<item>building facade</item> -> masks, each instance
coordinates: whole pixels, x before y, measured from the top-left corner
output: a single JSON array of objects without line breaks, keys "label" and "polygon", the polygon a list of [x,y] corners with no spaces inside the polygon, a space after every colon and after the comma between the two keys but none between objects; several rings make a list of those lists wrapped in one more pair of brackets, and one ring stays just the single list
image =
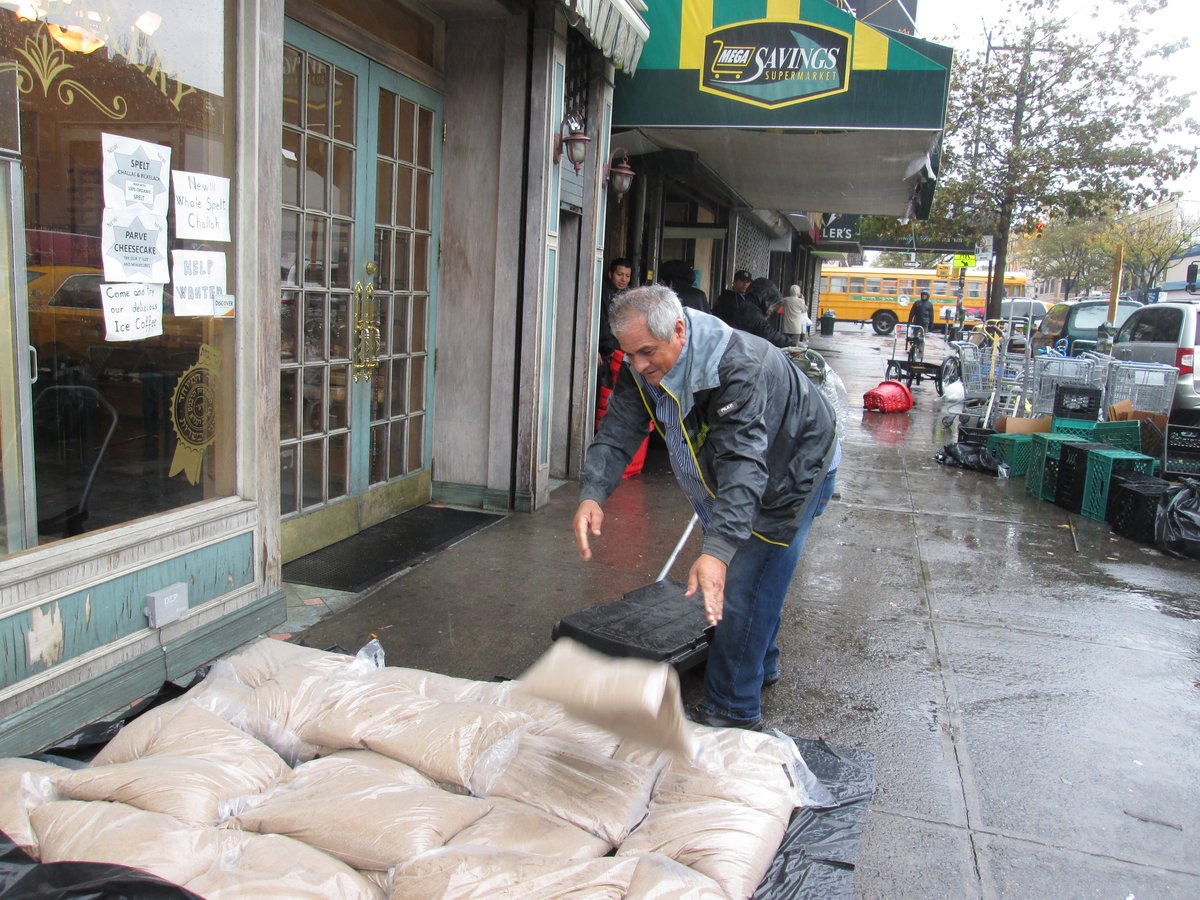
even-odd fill
[{"label": "building facade", "polygon": [[[27,753],[142,696],[284,619],[281,564],[433,499],[488,508],[533,510],[583,453],[595,367],[576,361],[595,355],[595,294],[603,255],[607,146],[613,84],[636,66],[648,28],[628,0],[434,0],[428,3],[252,0],[37,0],[0,2],[0,262],[4,351],[0,381],[0,537],[0,755]],[[577,132],[590,140],[578,171],[559,150]]]}]

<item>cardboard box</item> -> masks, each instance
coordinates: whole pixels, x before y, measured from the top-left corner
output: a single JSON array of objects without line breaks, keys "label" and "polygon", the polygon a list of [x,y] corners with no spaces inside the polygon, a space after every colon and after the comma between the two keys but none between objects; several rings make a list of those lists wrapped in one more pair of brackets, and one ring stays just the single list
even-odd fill
[{"label": "cardboard box", "polygon": [[1169,417],[1167,415],[1152,413],[1135,409],[1131,401],[1127,399],[1107,407],[1107,420],[1112,422],[1119,421],[1148,421],[1156,425],[1160,432],[1165,433]]},{"label": "cardboard box", "polygon": [[996,430],[1001,433],[1018,434],[1049,433],[1052,427],[1052,417],[1042,416],[1033,418],[1015,417],[1002,417],[998,420]]}]

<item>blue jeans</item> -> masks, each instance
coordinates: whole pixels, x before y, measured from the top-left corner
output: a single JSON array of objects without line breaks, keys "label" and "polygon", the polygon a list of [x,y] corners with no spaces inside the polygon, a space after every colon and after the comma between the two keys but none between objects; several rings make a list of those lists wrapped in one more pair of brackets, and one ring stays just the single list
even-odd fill
[{"label": "blue jeans", "polygon": [[716,629],[708,654],[705,678],[705,696],[700,705],[705,711],[733,719],[750,721],[761,717],[761,690],[765,674],[777,674],[779,651],[776,641],[787,591],[805,545],[813,520],[822,513],[835,489],[836,471],[829,471],[819,492],[810,505],[792,542],[788,546],[774,545],[752,535],[735,554],[727,570],[722,619]]}]

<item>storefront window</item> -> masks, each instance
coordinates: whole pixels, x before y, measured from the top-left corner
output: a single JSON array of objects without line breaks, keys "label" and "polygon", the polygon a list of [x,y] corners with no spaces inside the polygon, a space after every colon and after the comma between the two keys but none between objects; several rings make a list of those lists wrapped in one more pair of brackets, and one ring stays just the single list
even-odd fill
[{"label": "storefront window", "polygon": [[236,267],[235,109],[232,8],[222,0],[151,0],[135,6],[97,0],[0,0],[0,66],[15,69],[19,94],[20,164],[25,222],[14,229],[17,252],[23,252],[26,290],[15,302],[28,318],[31,370],[21,434],[3,434],[4,445],[32,447],[28,500],[37,513],[27,519],[24,541],[9,540],[9,549],[48,543],[234,492],[236,443],[234,315],[243,314],[232,292]]}]

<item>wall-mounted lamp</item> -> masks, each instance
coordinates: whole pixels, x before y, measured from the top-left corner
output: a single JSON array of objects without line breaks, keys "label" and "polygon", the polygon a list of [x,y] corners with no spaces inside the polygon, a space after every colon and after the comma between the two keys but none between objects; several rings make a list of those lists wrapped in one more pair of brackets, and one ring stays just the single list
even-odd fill
[{"label": "wall-mounted lamp", "polygon": [[556,134],[553,155],[554,164],[559,164],[564,152],[574,167],[577,176],[586,158],[586,148],[591,139],[583,133],[584,125],[578,116],[573,113],[566,113],[563,118]]},{"label": "wall-mounted lamp", "polygon": [[[617,196],[618,203],[622,202],[624,196],[629,190],[636,173],[629,164],[627,152],[624,148],[618,147],[613,150],[605,170],[605,180],[612,188]],[[620,162],[614,162],[618,155],[622,156]]]}]

